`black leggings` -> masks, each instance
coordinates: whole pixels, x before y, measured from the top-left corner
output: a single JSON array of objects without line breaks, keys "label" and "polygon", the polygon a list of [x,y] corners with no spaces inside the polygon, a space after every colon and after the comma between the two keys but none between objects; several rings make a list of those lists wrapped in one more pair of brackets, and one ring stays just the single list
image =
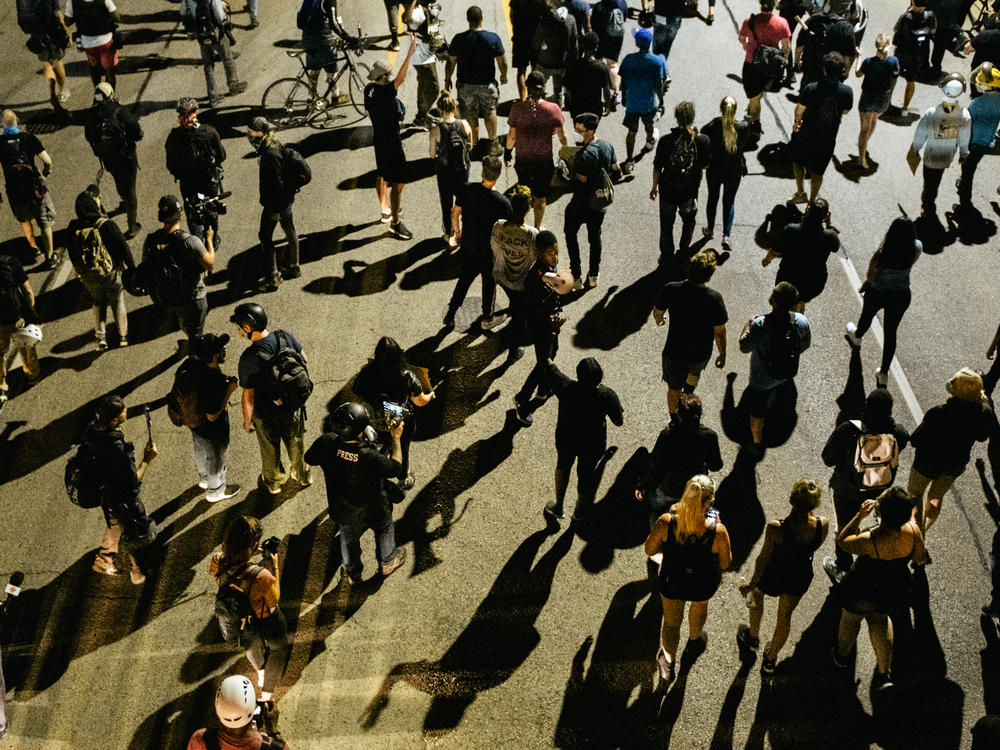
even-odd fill
[{"label": "black leggings", "polygon": [[884,341],[881,371],[887,373],[897,347],[897,331],[902,318],[911,301],[911,291],[907,289],[899,291],[885,291],[869,290],[864,294],[862,311],[857,324],[857,336],[862,336],[867,332],[878,310],[882,309],[884,313],[883,319]]}]

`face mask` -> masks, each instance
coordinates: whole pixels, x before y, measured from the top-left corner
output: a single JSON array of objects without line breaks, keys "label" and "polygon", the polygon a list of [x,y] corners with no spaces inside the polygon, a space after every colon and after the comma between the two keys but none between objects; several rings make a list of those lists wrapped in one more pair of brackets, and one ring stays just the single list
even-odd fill
[{"label": "face mask", "polygon": [[2,132],[6,135],[14,135],[20,132],[18,126],[14,126],[10,127],[5,127]]},{"label": "face mask", "polygon": [[248,135],[247,138],[248,141],[254,149],[259,151],[264,141],[264,136],[258,136]]}]

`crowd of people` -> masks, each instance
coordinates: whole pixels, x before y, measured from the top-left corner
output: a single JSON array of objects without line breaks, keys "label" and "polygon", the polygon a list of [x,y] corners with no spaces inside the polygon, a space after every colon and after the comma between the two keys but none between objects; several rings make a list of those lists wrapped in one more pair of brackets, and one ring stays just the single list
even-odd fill
[{"label": "crowd of people", "polygon": [[[664,687],[675,678],[685,608],[690,628],[685,654],[705,651],[708,606],[733,558],[729,532],[713,502],[721,459],[718,434],[701,422],[703,403],[694,392],[707,365],[726,368],[728,311],[723,297],[709,282],[734,251],[733,224],[747,155],[760,147],[762,97],[798,82],[793,132],[786,149],[797,187],[787,204],[776,206],[757,235],[765,265],[779,261],[766,312],[744,322],[737,347],[750,357],[750,382],[742,401],[748,436],[740,450],[755,461],[766,453],[768,419],[784,397],[813,338],[805,308],[827,285],[827,259],[841,247],[822,188],[842,118],[855,106],[848,73],[860,76],[858,168],[871,169],[869,143],[878,118],[890,109],[897,76],[906,80],[900,113],[906,115],[918,81],[939,84],[942,102],[918,117],[908,158],[913,169],[923,161],[922,219],[933,228],[943,174],[957,154],[963,166],[957,188],[958,207],[971,212],[975,169],[994,146],[1000,119],[1000,1],[967,39],[959,36],[965,15],[943,1],[934,9],[911,2],[890,34],[878,34],[871,57],[860,51],[867,19],[858,2],[812,5],[766,0],[742,24],[744,115],[731,94],[720,99],[718,115],[698,129],[694,103],[679,98],[673,108],[675,126],[661,136],[657,124],[667,108],[669,54],[687,9],[681,0],[646,0],[630,34],[625,0],[517,0],[511,4],[511,57],[517,90],[503,134],[497,106],[509,72],[506,46],[476,5],[466,9],[468,28],[442,44],[434,3],[387,3],[390,49],[398,49],[402,25],[408,46],[397,69],[380,58],[372,64],[363,102],[372,126],[379,217],[397,240],[415,237],[401,220],[403,188],[410,179],[399,90],[415,67],[418,106],[410,127],[426,129],[440,201],[443,253],[458,252],[461,269],[442,322],[450,330],[476,277],[482,284],[480,330],[500,329],[508,367],[534,348],[535,364],[513,399],[513,417],[526,429],[549,396],[557,396],[555,496],[541,511],[555,525],[565,519],[570,470],[576,463],[578,494],[572,521],[587,522],[607,448],[607,420],[622,427],[626,411],[594,357],[580,361],[574,381],[556,365],[566,300],[601,283],[602,227],[622,182],[635,179],[642,154],[652,153],[650,199],[659,201],[659,290],[652,301],[654,324],[668,326],[661,364],[668,416],[634,492],[650,513],[646,545],[664,610],[656,665]],[[206,333],[207,277],[219,264],[224,143],[193,97],[183,97],[163,150],[180,193],[159,198],[156,229],[145,236],[138,263],[128,243],[141,234],[137,199],[139,121],[115,96],[119,15],[112,0],[19,0],[18,21],[42,65],[53,107],[61,109],[71,96],[62,62],[76,24],[95,88],[82,135],[115,183],[128,229],[117,227],[96,184],[79,193],[69,231],[68,258],[92,301],[95,347],[128,346],[127,293],[149,297],[187,336],[166,406],[172,422],[190,430],[199,485],[213,504],[241,492],[227,474],[230,400],[238,390],[243,431],[254,434],[260,451],[259,488],[273,495],[313,484],[312,466],[322,468],[331,518],[338,525],[344,587],[364,585],[360,538],[372,528],[379,576],[388,577],[407,559],[394,540],[393,508],[417,482],[408,456],[420,410],[437,395],[395,340],[386,336],[307,448],[305,408],[313,389],[306,352],[294,334],[274,327],[260,301],[240,302],[229,319],[246,344],[233,377],[224,372],[229,334]],[[863,620],[876,655],[875,689],[892,687],[892,618],[906,616],[910,583],[931,559],[924,540],[977,441],[1000,441],[991,396],[1000,372],[1000,328],[988,349],[989,373],[963,367],[947,382],[945,402],[929,410],[912,435],[893,419],[888,385],[901,320],[910,302],[910,272],[933,235],[905,215],[892,221],[867,269],[860,318],[846,325],[845,339],[856,350],[882,309],[885,340],[875,385],[858,416],[838,424],[820,454],[832,474],[834,554],[822,561],[843,610],[830,660],[847,668]],[[256,732],[253,719],[271,708],[291,650],[280,602],[279,540],[265,539],[259,519],[241,516],[231,524],[209,570],[220,587],[215,609],[224,641],[242,646],[259,679],[231,676],[221,684],[216,702],[221,728],[196,733],[188,747],[280,747]],[[143,585],[154,569],[158,529],[143,507],[140,483],[159,452],[150,438],[138,463],[121,430],[127,406],[115,393],[100,398],[67,481],[103,510],[107,525],[92,570]],[[743,660],[757,658],[766,596],[778,599],[774,632],[761,652],[761,673],[770,678],[790,633],[792,614],[813,579],[813,556],[831,533],[817,479],[800,479],[791,486],[787,516],[768,522],[750,579],[740,586],[750,615],[735,635]],[[304,157],[279,141],[276,123],[254,115],[245,130],[259,160],[260,252],[251,274],[261,295],[302,274],[292,205],[312,174]],[[43,268],[55,264],[52,156],[10,109],[3,110],[0,158],[9,205]],[[42,337],[33,288],[17,258],[0,256],[0,406],[8,398],[7,352],[17,349],[28,385],[42,377],[36,349]],[[202,50],[209,107],[222,103],[213,68],[222,61],[231,97],[248,89],[236,72],[227,6],[219,0],[183,0],[179,14]],[[349,39],[330,0],[304,0],[297,14],[314,98],[321,71],[336,73],[339,39]],[[720,197],[723,230],[718,250],[694,242],[703,178],[707,188],[703,239],[714,240]],[[959,44],[972,56],[969,76],[941,72],[943,53]],[[625,159],[597,134],[624,107]],[[568,193],[561,229],[545,222],[547,204]],[[901,453],[911,444],[915,450],[907,486],[895,483]],[[503,193],[495,189],[504,169],[513,170],[517,183]],[[1000,615],[997,573],[986,614]],[[587,227],[587,273],[578,234]],[[272,236],[279,223],[287,241],[278,249]],[[251,28],[259,24],[256,2],[250,2]],[[568,270],[560,270],[560,245],[568,254]],[[641,121],[646,142],[634,150]],[[108,308],[118,335],[109,337]]]}]

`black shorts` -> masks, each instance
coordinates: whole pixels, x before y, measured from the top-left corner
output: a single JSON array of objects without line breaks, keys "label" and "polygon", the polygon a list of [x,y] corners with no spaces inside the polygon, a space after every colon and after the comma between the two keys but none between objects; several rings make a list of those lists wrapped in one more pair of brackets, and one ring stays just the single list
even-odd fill
[{"label": "black shorts", "polygon": [[516,70],[522,70],[533,66],[536,61],[536,55],[530,37],[525,39],[515,36],[513,40],[512,49],[512,67]]},{"label": "black shorts", "polygon": [[406,158],[400,141],[387,144],[375,144],[376,175],[391,184],[405,183],[407,179],[407,173]]},{"label": "black shorts", "polygon": [[515,170],[519,184],[528,186],[534,198],[544,199],[548,197],[555,168],[551,161],[531,161],[525,162],[520,160],[515,162]]},{"label": "black shorts", "polygon": [[802,136],[800,131],[792,134],[789,146],[790,153],[793,163],[806,168],[812,175],[823,175],[833,156],[833,146],[825,143],[818,143],[814,140],[806,136]]},{"label": "black shorts", "polygon": [[742,71],[742,82],[745,94],[749,100],[763,93],[770,82],[766,77],[762,76],[759,72],[759,68],[749,61],[744,61]]},{"label": "black shorts", "polygon": [[656,110],[641,114],[630,112],[626,112],[623,119],[623,124],[629,132],[637,132],[640,119],[642,122],[647,134],[652,134],[654,125]]},{"label": "black shorts", "polygon": [[623,44],[624,36],[620,37],[602,36],[599,43],[597,55],[598,58],[607,59],[617,61],[619,60],[620,55]]},{"label": "black shorts", "polygon": [[929,49],[905,50],[897,50],[896,53],[900,66],[900,76],[905,80],[909,82],[917,82],[926,72],[929,67]]}]

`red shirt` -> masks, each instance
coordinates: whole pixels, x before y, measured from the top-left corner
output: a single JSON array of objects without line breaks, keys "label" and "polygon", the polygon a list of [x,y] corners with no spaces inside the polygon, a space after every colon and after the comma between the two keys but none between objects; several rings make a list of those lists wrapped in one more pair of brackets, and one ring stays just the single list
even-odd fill
[{"label": "red shirt", "polygon": [[[762,14],[753,14],[744,21],[739,33],[740,38],[747,38],[745,61],[749,62],[753,60],[753,55],[758,43],[778,48],[782,40],[790,39],[791,35],[790,29],[786,20],[776,13],[771,13],[767,21],[761,18]],[[751,34],[749,23],[753,22],[753,33]]]},{"label": "red shirt", "polygon": [[[221,728],[218,736],[221,750],[260,750],[264,738],[258,731],[253,730],[243,737],[237,737],[229,734],[228,730]],[[201,728],[192,735],[187,746],[187,750],[207,750],[203,736],[206,730]],[[286,750],[291,750],[290,746],[286,743]]]},{"label": "red shirt", "polygon": [[561,109],[554,103],[543,100],[528,99],[523,101],[514,101],[508,117],[508,125],[516,129],[515,154],[518,162],[536,162],[545,161],[552,162],[553,152],[552,142],[553,134],[563,126],[564,120]]}]

